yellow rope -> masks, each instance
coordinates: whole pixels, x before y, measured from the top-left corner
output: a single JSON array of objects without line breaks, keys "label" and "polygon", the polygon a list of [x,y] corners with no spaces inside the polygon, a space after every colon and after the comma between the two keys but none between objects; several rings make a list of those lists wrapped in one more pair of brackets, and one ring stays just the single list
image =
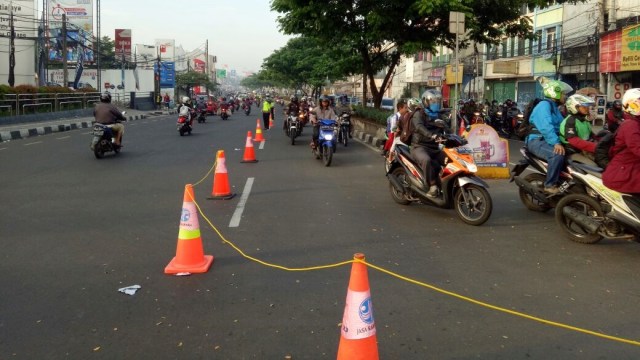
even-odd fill
[{"label": "yellow rope", "polygon": [[338,263],[299,268],[292,268],[276,264],[270,263],[264,261],[246,254],[238,247],[224,237],[203,212],[197,202],[193,199],[199,213],[216,233],[224,243],[228,244],[242,256],[247,259],[256,262],[265,266],[279,269],[287,271],[308,271],[325,269],[338,267],[356,262],[360,262],[373,269],[407,282],[424,287],[449,296],[494,310],[545,324],[602,338],[631,345],[640,346],[640,341],[633,340],[614,336],[586,329],[548,320],[483,302],[475,299],[442,289],[432,285],[400,275],[396,273],[378,266],[374,265],[363,260],[356,259],[344,261]]},{"label": "yellow rope", "polygon": [[[217,163],[217,157],[213,165],[209,170],[205,176],[197,182],[192,185],[194,187],[195,187],[204,181],[211,173],[216,167]],[[194,202],[195,204],[195,201]]]}]

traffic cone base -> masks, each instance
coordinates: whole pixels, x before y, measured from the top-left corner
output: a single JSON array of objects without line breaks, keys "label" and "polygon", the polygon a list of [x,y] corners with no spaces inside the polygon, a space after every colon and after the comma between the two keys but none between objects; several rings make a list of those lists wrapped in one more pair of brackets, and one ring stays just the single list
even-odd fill
[{"label": "traffic cone base", "polygon": [[247,131],[247,137],[246,141],[245,150],[243,157],[242,163],[254,163],[258,162],[258,161],[255,156],[255,152],[252,140],[252,136],[251,131]]},{"label": "traffic cone base", "polygon": [[[338,360],[356,359],[369,360],[375,360],[379,359],[377,344],[376,329],[373,313],[373,309],[370,292],[366,264],[357,261],[352,264],[352,268],[341,329],[341,335],[337,357]],[[364,254],[355,254],[353,259],[360,260],[364,260]]]},{"label": "traffic cone base", "polygon": [[226,162],[223,149],[217,152],[216,162],[216,166],[213,183],[213,188],[211,197],[206,198],[212,200],[227,200],[232,198],[236,195],[232,192],[229,184],[227,168],[226,167]]},{"label": "traffic cone base", "polygon": [[208,271],[215,258],[211,255],[204,255],[203,247],[199,228],[198,211],[194,202],[194,194],[192,184],[187,184],[185,188],[178,240],[176,254],[165,268],[165,274],[175,274],[180,272],[199,273],[203,273]]}]

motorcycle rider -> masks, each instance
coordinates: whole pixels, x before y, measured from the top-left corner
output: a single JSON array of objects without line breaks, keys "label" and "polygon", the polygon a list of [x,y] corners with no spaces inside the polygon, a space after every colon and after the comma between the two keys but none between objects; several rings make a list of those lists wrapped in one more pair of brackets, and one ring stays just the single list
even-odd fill
[{"label": "motorcycle rider", "polygon": [[[339,102],[335,109],[336,114],[340,116],[344,113],[348,114],[350,117],[352,113],[351,105],[350,107],[347,95],[343,95],[339,97]],[[349,125],[349,138],[352,138],[353,132],[353,127],[351,123]]]},{"label": "motorcycle rider", "polygon": [[427,114],[431,120],[435,120],[439,118],[440,107],[441,95],[439,91],[430,89],[423,92],[422,97],[422,103],[425,104],[425,110]]},{"label": "motorcycle rider", "polygon": [[438,175],[444,162],[444,156],[439,146],[438,140],[440,139],[439,133],[439,129],[429,117],[425,109],[429,104],[427,99],[425,97],[421,103],[419,99],[409,99],[408,104],[409,108],[412,113],[411,121],[414,129],[411,138],[411,145],[410,152],[412,156],[420,166],[425,175],[426,185],[430,188],[426,196],[433,197],[437,197],[439,193]]},{"label": "motorcycle rider", "polygon": [[[292,114],[292,115],[297,117],[300,109],[300,107],[297,96],[294,95],[290,97],[290,101],[287,107],[284,112],[285,116],[285,119],[288,119],[288,115]],[[287,121],[283,121],[283,130],[287,131]]]},{"label": "motorcycle rider", "polygon": [[318,144],[319,132],[320,125],[319,120],[329,119],[333,120],[337,120],[337,116],[333,109],[330,105],[330,100],[326,96],[322,96],[319,100],[319,105],[314,109],[311,112],[310,120],[313,126],[313,135],[311,144],[310,144],[312,148],[316,148]]},{"label": "motorcycle rider", "polygon": [[623,116],[622,103],[620,100],[615,100],[611,108],[607,111],[606,118],[607,127],[610,132],[615,132],[620,125],[624,120]]},{"label": "motorcycle rider", "polygon": [[550,80],[542,79],[543,94],[546,100],[540,101],[533,110],[530,116],[530,122],[533,127],[531,134],[525,140],[526,147],[535,155],[539,157],[547,160],[548,168],[544,185],[544,191],[549,194],[556,194],[561,191],[557,185],[562,170],[564,166],[565,154],[565,150],[558,135],[560,125],[564,119],[558,107],[565,103],[568,93],[573,91],[572,87],[563,81],[557,80]]},{"label": "motorcycle rider", "polygon": [[180,116],[186,116],[188,119],[190,127],[193,123],[193,110],[194,112],[192,101],[188,96],[183,96],[181,99],[182,104],[180,106],[178,110],[179,117]]},{"label": "motorcycle rider", "polygon": [[115,105],[111,104],[111,96],[109,92],[103,92],[100,97],[100,103],[96,104],[93,114],[96,122],[101,124],[110,126],[114,134],[114,144],[120,148],[122,145],[122,138],[124,130],[124,125],[119,122],[127,120],[126,119],[121,112]]},{"label": "motorcycle rider", "polygon": [[595,105],[595,101],[591,98],[580,94],[574,94],[567,99],[565,105],[570,115],[565,118],[560,125],[560,139],[565,146],[570,149],[578,152],[582,151],[583,155],[593,161],[596,145],[596,140],[591,128],[591,122],[589,118],[591,107]]},{"label": "motorcycle rider", "polygon": [[624,120],[616,132],[614,144],[609,152],[613,155],[602,176],[603,184],[614,191],[632,194],[640,198],[640,88],[633,88],[626,91],[622,100],[622,104]]}]

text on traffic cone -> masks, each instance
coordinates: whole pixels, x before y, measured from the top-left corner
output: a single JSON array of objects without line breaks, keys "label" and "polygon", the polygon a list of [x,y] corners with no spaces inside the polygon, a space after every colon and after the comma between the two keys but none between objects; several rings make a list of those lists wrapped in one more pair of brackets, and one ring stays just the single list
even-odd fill
[{"label": "text on traffic cone", "polygon": [[216,165],[213,182],[213,186],[212,195],[207,199],[231,199],[235,194],[231,192],[230,184],[229,183],[228,174],[224,152],[223,150],[218,150],[216,158]]},{"label": "text on traffic cone", "polygon": [[363,254],[358,253],[354,255],[354,262],[352,267],[342,324],[337,360],[352,360],[356,359],[369,360],[375,360],[379,359],[377,344],[376,330],[367,272],[367,266],[362,262],[365,258]]},{"label": "text on traffic cone", "polygon": [[255,150],[253,144],[251,131],[248,131],[247,134],[245,149],[242,162],[245,163],[254,163],[258,161],[256,158],[255,154]]},{"label": "text on traffic cone", "polygon": [[176,255],[165,268],[165,274],[174,274],[182,272],[197,273],[203,273],[208,271],[214,259],[213,255],[204,255],[202,240],[200,234],[197,208],[194,201],[194,192],[191,184],[187,184],[185,188],[182,211],[180,221],[180,225],[177,244]]}]

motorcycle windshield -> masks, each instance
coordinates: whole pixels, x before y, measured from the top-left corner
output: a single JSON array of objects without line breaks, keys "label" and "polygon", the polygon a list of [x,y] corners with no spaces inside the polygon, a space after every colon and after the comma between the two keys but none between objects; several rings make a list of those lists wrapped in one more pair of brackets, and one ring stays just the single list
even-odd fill
[{"label": "motorcycle windshield", "polygon": [[322,119],[320,120],[319,121],[320,125],[328,126],[332,126],[336,124],[337,122],[335,120],[329,119]]}]

